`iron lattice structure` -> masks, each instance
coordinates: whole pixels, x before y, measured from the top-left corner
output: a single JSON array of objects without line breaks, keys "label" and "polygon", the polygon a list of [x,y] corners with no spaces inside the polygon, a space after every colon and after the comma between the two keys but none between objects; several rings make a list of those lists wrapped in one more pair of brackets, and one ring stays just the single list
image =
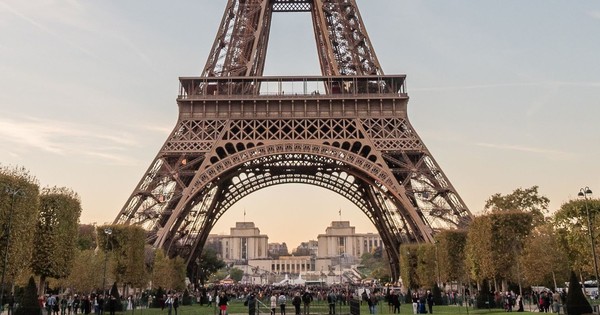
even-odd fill
[{"label": "iron lattice structure", "polygon": [[[399,275],[399,244],[406,242],[431,242],[436,229],[464,227],[471,220],[471,214],[408,120],[407,113],[408,96],[405,92],[405,75],[384,75],[354,0],[229,0],[202,76],[180,78],[179,117],[175,128],[115,220],[115,224],[138,224],[149,230],[148,242],[185,258],[190,266],[199,256],[211,229],[219,219],[235,202],[257,190],[280,184],[301,183],[323,187],[344,196],[364,212],[379,231],[390,259],[393,278]],[[266,77],[263,73],[272,15],[276,12],[311,12],[317,44],[322,76]]]}]

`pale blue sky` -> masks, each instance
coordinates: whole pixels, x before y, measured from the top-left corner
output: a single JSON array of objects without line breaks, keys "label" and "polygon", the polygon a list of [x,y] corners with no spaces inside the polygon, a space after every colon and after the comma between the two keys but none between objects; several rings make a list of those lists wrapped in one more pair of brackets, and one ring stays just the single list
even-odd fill
[{"label": "pale blue sky", "polygon": [[[365,23],[386,74],[408,74],[409,118],[473,213],[478,213],[491,193],[508,193],[517,188],[539,185],[541,193],[549,197],[554,210],[588,184],[600,197],[600,1],[503,0],[499,1],[430,1],[358,0]],[[112,221],[176,123],[178,77],[198,75],[204,65],[224,9],[226,0],[150,1],[0,0],[0,164],[24,166],[37,176],[42,185],[69,186],[81,195],[84,209],[83,223]],[[323,232],[330,221],[338,220],[338,208],[343,210],[342,218],[352,221],[359,231],[374,231],[364,216],[343,198],[318,188],[290,185],[257,192],[239,202],[222,218],[214,232],[227,232],[233,222],[242,220],[243,208],[272,241],[287,241],[292,247]],[[279,14],[274,17],[266,73],[287,75],[318,74],[318,62],[308,14]]]}]

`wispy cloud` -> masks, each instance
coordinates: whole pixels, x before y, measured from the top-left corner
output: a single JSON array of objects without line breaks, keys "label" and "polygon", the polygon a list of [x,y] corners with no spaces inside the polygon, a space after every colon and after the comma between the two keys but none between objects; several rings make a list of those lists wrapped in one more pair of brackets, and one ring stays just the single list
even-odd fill
[{"label": "wispy cloud", "polygon": [[496,149],[503,150],[524,152],[533,153],[545,156],[549,158],[554,159],[566,160],[574,158],[574,154],[569,152],[543,148],[517,145],[505,144],[481,143],[476,143],[478,146]]},{"label": "wispy cloud", "polygon": [[0,142],[4,148],[12,148],[11,154],[19,154],[14,151],[21,151],[21,154],[34,150],[38,150],[62,156],[68,155],[94,157],[111,163],[128,165],[136,163],[134,159],[122,153],[132,146],[139,146],[132,136],[126,133],[118,133],[107,128],[42,119],[34,117],[21,117],[12,119],[8,118],[0,118]]},{"label": "wispy cloud", "polygon": [[541,82],[519,83],[507,83],[485,84],[480,84],[457,86],[428,87],[416,88],[411,88],[411,90],[416,91],[434,91],[457,90],[489,89],[497,88],[514,87],[531,87],[554,88],[562,86],[587,87],[600,87],[600,82],[591,81],[589,82],[579,82],[557,81],[549,81],[547,82]]},{"label": "wispy cloud", "polygon": [[86,48],[71,40],[63,36],[54,31],[49,27],[20,11],[14,7],[3,1],[0,1],[0,6],[4,7],[7,11],[23,20],[27,22],[38,29],[54,37],[72,47],[78,50],[88,56],[99,60],[99,57]]},{"label": "wispy cloud", "polygon": [[600,11],[590,11],[589,10],[588,15],[591,17],[595,19],[600,19]]}]

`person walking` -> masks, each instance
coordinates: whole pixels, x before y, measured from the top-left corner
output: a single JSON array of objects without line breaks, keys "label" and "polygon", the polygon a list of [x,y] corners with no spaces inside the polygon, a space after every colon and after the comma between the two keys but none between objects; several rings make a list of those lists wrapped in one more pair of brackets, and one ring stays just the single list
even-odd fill
[{"label": "person walking", "polygon": [[165,306],[168,310],[168,315],[172,315],[173,303],[173,298],[171,294],[170,293],[165,301]]},{"label": "person walking", "polygon": [[227,315],[228,300],[227,295],[223,292],[222,291],[219,295],[218,300],[218,306],[220,310],[220,315]]},{"label": "person walking", "polygon": [[178,315],[179,299],[179,295],[177,294],[175,294],[175,296],[173,300],[173,308],[175,312],[175,315]]},{"label": "person walking", "polygon": [[250,293],[247,298],[244,304],[248,306],[248,314],[251,315],[255,315],[256,311],[256,297],[254,293]]},{"label": "person walking", "polygon": [[427,301],[428,309],[429,313],[432,314],[433,312],[432,308],[434,303],[434,298],[432,292],[429,290],[427,290],[426,303]]},{"label": "person walking", "polygon": [[271,315],[275,315],[276,311],[277,303],[277,298],[275,293],[273,291],[271,298],[270,296],[270,301]]},{"label": "person walking", "polygon": [[307,290],[303,293],[302,297],[303,307],[303,314],[306,315],[310,314],[310,304],[313,300],[312,294]]},{"label": "person walking", "polygon": [[13,294],[11,293],[8,299],[8,315],[13,315],[13,311],[15,302],[15,298]]},{"label": "person walking", "polygon": [[285,292],[281,292],[278,298],[278,303],[280,306],[280,315],[286,315],[286,305],[287,299],[284,293]]},{"label": "person walking", "polygon": [[333,291],[330,291],[328,295],[327,296],[327,301],[329,308],[329,315],[335,315],[335,309],[336,297]]},{"label": "person walking", "polygon": [[418,312],[418,305],[419,299],[417,291],[412,294],[412,302],[413,314],[417,314]]},{"label": "person walking", "polygon": [[294,296],[292,299],[292,304],[294,307],[295,311],[295,315],[300,315],[301,298],[299,291],[294,294]]}]

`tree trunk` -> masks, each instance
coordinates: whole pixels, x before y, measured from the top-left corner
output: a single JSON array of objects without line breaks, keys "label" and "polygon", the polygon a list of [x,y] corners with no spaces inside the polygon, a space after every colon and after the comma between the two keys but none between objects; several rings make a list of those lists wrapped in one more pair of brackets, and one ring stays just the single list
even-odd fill
[{"label": "tree trunk", "polygon": [[45,293],[46,281],[46,277],[45,275],[41,275],[40,277],[40,281],[38,291],[38,296],[46,294]]}]

